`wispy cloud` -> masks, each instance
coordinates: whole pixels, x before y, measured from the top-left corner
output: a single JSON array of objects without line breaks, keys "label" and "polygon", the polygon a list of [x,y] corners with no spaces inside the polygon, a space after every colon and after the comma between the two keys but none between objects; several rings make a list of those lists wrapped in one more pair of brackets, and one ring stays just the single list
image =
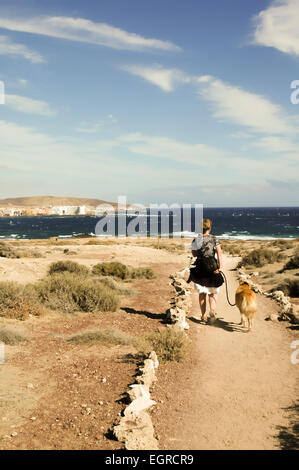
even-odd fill
[{"label": "wispy cloud", "polygon": [[197,93],[200,98],[209,102],[212,106],[214,117],[220,120],[226,121],[249,128],[249,130],[268,134],[286,134],[295,133],[299,131],[293,124],[290,118],[286,115],[281,107],[277,104],[275,104],[263,96],[243,89],[241,87],[235,86],[218,79],[214,79],[207,82],[203,82]]},{"label": "wispy cloud", "polygon": [[110,114],[108,116],[102,119],[95,122],[82,121],[78,127],[76,129],[77,132],[88,134],[96,134],[109,124],[109,125],[117,123],[117,119],[114,115]]},{"label": "wispy cloud", "polygon": [[34,17],[29,19],[18,19],[0,18],[0,28],[11,30],[55,37],[75,41],[84,42],[116,49],[137,50],[153,50],[178,51],[182,49],[172,42],[167,40],[162,40],[154,38],[146,38],[140,35],[123,30],[105,23],[97,23],[87,19],[82,18],[64,17]]},{"label": "wispy cloud", "polygon": [[253,35],[253,44],[275,48],[282,52],[299,56],[299,4],[298,0],[274,0],[268,8],[262,11],[254,18],[255,28]]},{"label": "wispy cloud", "polygon": [[30,61],[33,63],[40,63],[45,62],[44,58],[38,53],[29,49],[26,45],[18,43],[13,42],[8,36],[0,35],[0,55],[6,55],[14,57],[21,57]]},{"label": "wispy cloud", "polygon": [[256,142],[255,145],[267,150],[271,152],[298,152],[299,155],[299,147],[298,143],[297,146],[292,140],[285,137],[275,136],[266,136]]},{"label": "wispy cloud", "polygon": [[18,95],[10,94],[5,94],[5,105],[12,109],[25,113],[31,114],[35,114],[43,116],[52,116],[56,114],[56,113],[47,102],[33,99]]},{"label": "wispy cloud", "polygon": [[169,159],[201,166],[211,166],[216,165],[216,159],[224,156],[225,152],[211,146],[199,143],[200,144],[190,144],[172,139],[167,137],[151,136],[137,132],[123,135],[118,138],[118,141],[123,144],[133,153]]},{"label": "wispy cloud", "polygon": [[122,69],[132,74],[140,77],[153,84],[157,86],[166,92],[170,92],[174,91],[176,85],[180,83],[189,83],[192,79],[186,75],[181,71],[177,69],[168,69],[163,67],[159,65],[151,66],[141,66],[131,65],[122,67]]}]

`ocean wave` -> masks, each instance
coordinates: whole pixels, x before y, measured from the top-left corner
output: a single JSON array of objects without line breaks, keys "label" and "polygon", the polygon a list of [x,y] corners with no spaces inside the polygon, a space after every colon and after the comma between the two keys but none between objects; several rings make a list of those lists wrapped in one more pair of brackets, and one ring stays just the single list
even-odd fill
[{"label": "ocean wave", "polygon": [[245,235],[240,234],[236,235],[229,234],[223,233],[225,234],[219,235],[218,234],[217,238],[225,240],[234,240],[255,241],[268,241],[280,239],[287,240],[295,239],[295,237],[281,237],[277,236],[259,235],[249,235],[251,234]]}]

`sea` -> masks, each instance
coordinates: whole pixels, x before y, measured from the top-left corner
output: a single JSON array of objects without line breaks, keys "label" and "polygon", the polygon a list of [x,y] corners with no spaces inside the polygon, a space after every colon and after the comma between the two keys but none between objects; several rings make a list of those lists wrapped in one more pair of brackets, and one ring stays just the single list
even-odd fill
[{"label": "sea", "polygon": [[[200,231],[196,217],[196,209],[192,208],[191,225],[186,228],[182,223],[183,217],[182,209],[180,214],[174,212],[170,214],[162,210],[159,214],[145,214],[137,219],[135,213],[119,214],[119,218],[112,215],[106,215],[106,217],[80,216],[0,217],[0,239],[16,239],[20,240],[33,239],[46,239],[52,237],[63,238],[72,238],[84,236],[90,237],[118,235],[118,227],[120,223],[126,230],[134,225],[134,236],[154,236],[161,235],[162,237],[191,238]],[[299,238],[299,207],[250,207],[246,208],[203,208],[203,217],[211,219],[213,223],[212,233],[222,239],[249,240],[259,240],[292,239]],[[154,231],[151,225],[154,217],[158,218]],[[99,224],[107,231],[98,231]]]}]

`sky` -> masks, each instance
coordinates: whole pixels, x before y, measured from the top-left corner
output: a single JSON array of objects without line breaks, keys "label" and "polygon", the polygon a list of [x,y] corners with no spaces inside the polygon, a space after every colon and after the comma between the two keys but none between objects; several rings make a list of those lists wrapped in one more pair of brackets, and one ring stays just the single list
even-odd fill
[{"label": "sky", "polygon": [[150,0],[51,0],[0,0],[0,80],[4,88],[0,109],[0,197],[49,195],[98,198],[113,202],[122,194],[131,203],[201,204],[212,207],[231,206],[297,206],[299,198],[299,89],[299,0],[265,0]]}]

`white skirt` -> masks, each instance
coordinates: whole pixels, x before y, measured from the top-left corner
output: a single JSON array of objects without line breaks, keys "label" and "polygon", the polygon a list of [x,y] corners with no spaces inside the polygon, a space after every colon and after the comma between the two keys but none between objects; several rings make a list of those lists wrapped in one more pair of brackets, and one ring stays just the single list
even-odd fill
[{"label": "white skirt", "polygon": [[199,284],[194,283],[194,286],[196,290],[198,290],[199,293],[212,294],[217,294],[219,291],[220,287],[210,287],[202,286]]}]

